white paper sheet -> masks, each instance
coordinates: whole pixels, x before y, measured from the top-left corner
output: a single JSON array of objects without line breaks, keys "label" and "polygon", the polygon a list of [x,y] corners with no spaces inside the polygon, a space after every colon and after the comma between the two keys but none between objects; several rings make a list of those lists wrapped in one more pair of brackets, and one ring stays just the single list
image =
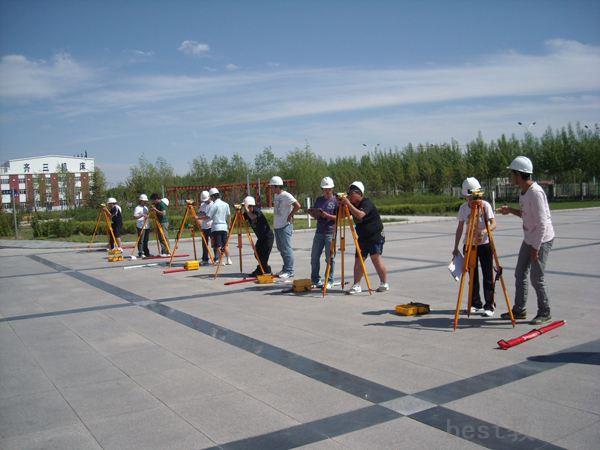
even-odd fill
[{"label": "white paper sheet", "polygon": [[456,256],[455,256],[448,266],[448,269],[452,278],[456,281],[459,281],[460,277],[461,277],[464,260],[463,256],[460,253]]}]

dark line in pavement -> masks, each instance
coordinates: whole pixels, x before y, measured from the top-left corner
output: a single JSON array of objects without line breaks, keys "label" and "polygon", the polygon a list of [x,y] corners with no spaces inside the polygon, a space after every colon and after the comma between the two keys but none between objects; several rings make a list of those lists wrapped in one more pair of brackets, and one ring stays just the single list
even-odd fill
[{"label": "dark line in pavement", "polygon": [[39,318],[60,316],[80,313],[97,311],[134,306],[130,303],[124,303],[122,304],[102,305],[98,306],[78,308],[60,311],[56,311],[41,313],[30,314],[26,315],[14,316],[0,318],[0,322],[7,322]]},{"label": "dark line in pavement", "polygon": [[57,274],[56,270],[53,272],[31,273],[24,274],[6,275],[0,276],[0,279],[5,279],[18,278],[34,276],[39,276],[53,274]]},{"label": "dark line in pavement", "polygon": [[437,406],[408,416],[412,419],[458,437],[478,444],[490,449],[505,450],[557,449],[562,448],[552,444],[517,432],[441,406]]},{"label": "dark line in pavement", "polygon": [[292,427],[261,435],[231,442],[210,448],[211,450],[218,449],[234,450],[251,449],[271,450],[295,448],[317,442],[390,421],[403,416],[398,413],[378,405],[368,407],[317,420]]}]

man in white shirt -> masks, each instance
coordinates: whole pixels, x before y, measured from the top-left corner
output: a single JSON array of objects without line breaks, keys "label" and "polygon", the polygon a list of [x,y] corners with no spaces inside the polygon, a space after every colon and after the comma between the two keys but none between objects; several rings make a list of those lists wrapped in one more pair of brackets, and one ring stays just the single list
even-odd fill
[{"label": "man in white shirt", "polygon": [[[493,209],[487,201],[481,199],[485,217],[480,217],[472,244],[467,242],[468,228],[465,232],[463,252],[466,256],[466,245],[475,245],[476,257],[482,270],[483,282],[483,289],[485,305],[482,304],[479,288],[479,277],[477,260],[475,264],[471,313],[480,313],[485,317],[493,317],[495,308],[494,299],[494,284],[493,255],[490,245],[485,220],[492,231],[496,226]],[[468,224],[473,205],[473,193],[481,190],[481,185],[475,177],[469,177],[463,181],[462,189],[467,201],[460,206],[458,213],[458,224],[456,229],[453,256],[457,256],[459,252],[459,245],[465,223]]]},{"label": "man in white shirt", "polygon": [[[136,226],[138,237],[138,258],[147,257],[151,256],[148,246],[150,231],[150,225],[148,217],[149,211],[147,204],[148,202],[148,198],[146,194],[140,194],[138,205],[135,207],[133,216],[136,221]],[[143,234],[140,238],[140,234]]]},{"label": "man in white shirt", "polygon": [[283,259],[283,268],[278,274],[280,278],[290,278],[294,276],[294,254],[291,242],[293,231],[293,216],[299,210],[301,206],[297,200],[288,192],[283,189],[283,180],[280,176],[275,176],[270,179],[269,185],[275,194],[274,201],[274,213],[273,224],[275,235],[276,245]]},{"label": "man in white shirt", "polygon": [[200,196],[201,204],[199,208],[199,213],[198,213],[200,220],[201,231],[204,237],[202,244],[202,264],[208,264],[209,256],[208,249],[204,242],[210,242],[211,238],[211,234],[212,220],[208,220],[204,221],[205,218],[207,218],[207,213],[212,205],[212,199],[211,199],[208,191],[202,191]]},{"label": "man in white shirt", "polygon": [[217,188],[212,188],[208,191],[212,200],[212,204],[206,213],[206,218],[202,221],[205,223],[212,220],[211,229],[211,235],[214,239],[213,243],[214,247],[215,263],[218,264],[219,254],[224,253],[226,257],[226,265],[231,265],[232,262],[229,256],[227,245],[229,225],[231,213],[229,204],[220,199],[220,194]]},{"label": "man in white shirt", "polygon": [[[531,270],[530,281],[536,292],[538,305],[537,316],[529,323],[536,325],[552,321],[544,276],[545,266],[555,237],[548,202],[542,187],[532,180],[533,166],[531,160],[524,156],[517,156],[508,167],[512,172],[512,182],[520,188],[519,202],[520,209],[511,208],[506,205],[501,206],[502,215],[513,214],[522,218],[523,222],[524,239],[520,249],[517,265],[515,270],[516,284],[515,303],[513,307],[513,313],[516,319],[526,319],[526,306],[528,285],[527,280],[527,273]],[[509,313],[501,315],[501,319],[510,319]]]}]

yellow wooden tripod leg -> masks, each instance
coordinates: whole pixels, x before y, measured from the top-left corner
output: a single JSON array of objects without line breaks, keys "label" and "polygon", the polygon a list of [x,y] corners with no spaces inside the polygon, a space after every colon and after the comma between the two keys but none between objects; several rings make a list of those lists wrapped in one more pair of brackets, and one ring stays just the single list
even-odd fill
[{"label": "yellow wooden tripod leg", "polygon": [[148,217],[146,217],[143,223],[141,230],[142,230],[139,234],[131,254],[133,256],[135,252],[138,247],[140,241],[145,232],[146,232],[145,227],[148,220]]},{"label": "yellow wooden tripod leg", "polygon": [[[163,230],[162,226],[156,217],[154,218],[155,226],[156,228],[159,233],[157,236],[157,244],[159,244],[159,240],[163,242],[166,249],[169,254],[172,254],[168,240],[167,240]],[[160,246],[158,252],[160,253]]]},{"label": "yellow wooden tripod leg", "polygon": [[114,246],[118,246],[118,243],[114,234],[110,218],[110,214],[108,210],[104,209],[104,214],[107,228],[109,233],[106,234],[110,233],[110,237],[112,237],[113,247],[114,249]]},{"label": "yellow wooden tripod leg", "polygon": [[246,233],[255,257],[257,261],[262,274],[264,275],[265,273],[265,269],[262,264],[259,257],[256,247],[251,235],[249,225],[244,216],[242,215],[243,222],[245,227]]},{"label": "yellow wooden tripod leg", "polygon": [[236,214],[239,214],[242,220],[238,220],[237,227],[237,235],[238,245],[237,243],[238,251],[239,265],[240,269],[240,273],[243,273],[242,251],[242,238],[241,221],[244,220],[243,216],[242,216],[240,211],[237,211]]},{"label": "yellow wooden tripod leg", "polygon": [[349,209],[346,205],[345,210],[345,215],[349,223],[349,227],[353,238],[358,255],[365,278],[370,295],[372,295],[372,289],[364,260],[360,246],[358,241],[358,237],[356,231],[354,227],[354,223],[349,211]]},{"label": "yellow wooden tripod leg", "polygon": [[[174,248],[172,252],[168,249],[170,254],[169,267],[173,266],[172,265],[172,262],[175,256],[176,251],[177,251],[180,238],[186,223],[187,223],[187,220],[189,213],[191,205],[187,205],[185,213],[179,228],[174,246]],[[162,229],[161,227],[161,231],[162,233]]]},{"label": "yellow wooden tripod leg", "polygon": [[486,228],[488,235],[492,252],[496,266],[500,269],[500,280],[507,306],[509,315],[511,319],[511,322],[514,328],[516,325],[516,321],[514,317],[509,297],[507,290],[502,272],[502,268],[497,254],[493,233],[488,224],[487,217],[484,216],[486,220]]},{"label": "yellow wooden tripod leg", "polygon": [[88,253],[91,249],[91,246],[93,243],[97,233],[103,212],[102,214],[102,210],[98,215],[98,216],[95,227],[93,233],[92,237],[88,245]]},{"label": "yellow wooden tripod leg", "polygon": [[466,251],[464,256],[460,284],[455,313],[453,324],[453,329],[456,330],[458,323],[463,294],[464,290],[465,278],[469,268],[469,260],[472,246],[469,244],[472,242],[473,234],[473,225],[475,222],[473,213],[471,212],[468,222],[466,245],[465,244]]},{"label": "yellow wooden tripod leg", "polygon": [[[337,212],[334,231],[330,245],[330,258],[327,264],[325,275],[325,280],[322,292],[324,298],[326,294],[327,290],[327,286],[328,280],[330,276],[331,270],[331,265],[336,255],[336,246],[337,240],[338,230],[341,225],[341,216],[343,209],[340,207]],[[343,270],[342,272],[342,281],[343,279]],[[343,280],[342,282],[342,290],[343,288]]]}]

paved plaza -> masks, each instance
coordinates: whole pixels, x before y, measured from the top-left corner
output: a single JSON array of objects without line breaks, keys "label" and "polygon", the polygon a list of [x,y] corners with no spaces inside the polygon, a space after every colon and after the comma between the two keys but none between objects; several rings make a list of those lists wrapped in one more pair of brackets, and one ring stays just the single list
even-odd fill
[{"label": "paved plaza", "polygon": [[[250,283],[227,286],[223,283],[240,278],[237,256],[216,281],[211,278],[214,268],[164,275],[160,266],[125,269],[148,261],[107,262],[106,252],[69,248],[0,248],[0,449],[100,449],[302,448],[322,449],[547,448],[600,449],[600,208],[554,212],[553,219],[557,236],[546,268],[553,318],[568,321],[563,327],[506,351],[497,349],[496,341],[518,336],[534,328],[521,320],[515,328],[497,318],[506,308],[499,284],[497,290],[498,313],[495,318],[462,317],[456,332],[451,329],[458,288],[446,268],[451,257],[456,219],[386,225],[384,259],[389,271],[390,292],[347,296],[336,286],[324,300],[318,292],[299,295],[281,292],[290,285],[257,285]],[[500,215],[495,237],[511,299],[514,293],[514,269],[522,235],[520,219]],[[308,278],[312,231],[295,233],[296,278]],[[431,314],[417,317],[400,317],[393,312],[395,305],[414,301],[431,304]],[[243,264],[249,272],[256,266],[246,245]],[[353,252],[350,247],[346,261],[346,281],[350,280]],[[536,313],[535,293],[530,289],[529,318]],[[279,271],[282,261],[274,248],[270,264]],[[183,242],[180,252],[192,253],[191,242]],[[373,284],[379,284],[371,264],[367,262]],[[337,258],[336,279],[342,262]]]}]

